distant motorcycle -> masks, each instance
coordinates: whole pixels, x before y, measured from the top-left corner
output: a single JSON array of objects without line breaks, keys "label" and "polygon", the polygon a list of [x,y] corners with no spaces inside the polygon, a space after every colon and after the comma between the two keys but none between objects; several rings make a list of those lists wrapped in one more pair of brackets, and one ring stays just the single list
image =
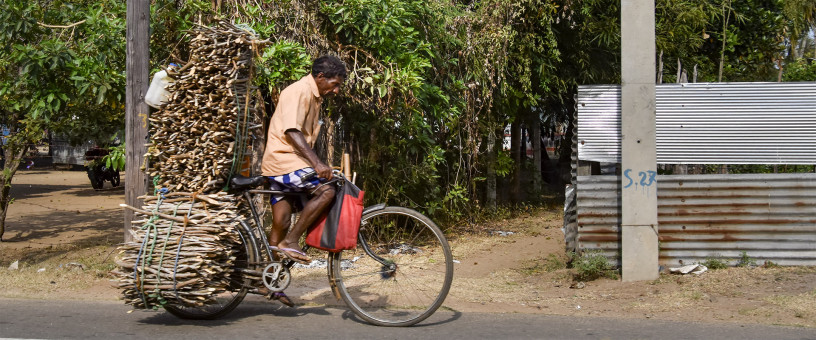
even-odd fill
[{"label": "distant motorcycle", "polygon": [[94,148],[85,152],[85,157],[88,164],[85,168],[88,176],[91,182],[92,187],[96,190],[102,189],[105,181],[110,181],[113,187],[119,186],[120,182],[120,178],[119,171],[106,167],[103,161],[101,161],[104,156],[108,154],[108,150],[101,148]]}]

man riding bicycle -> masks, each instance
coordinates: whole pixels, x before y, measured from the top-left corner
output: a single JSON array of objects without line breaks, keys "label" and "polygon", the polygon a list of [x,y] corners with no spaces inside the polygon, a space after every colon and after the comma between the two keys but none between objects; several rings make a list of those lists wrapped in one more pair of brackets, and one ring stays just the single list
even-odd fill
[{"label": "man riding bicycle", "polygon": [[[304,253],[298,242],[303,234],[332,203],[335,193],[334,185],[322,185],[332,177],[332,169],[318,158],[313,148],[320,130],[320,110],[324,98],[338,94],[347,74],[345,64],[338,58],[331,56],[323,56],[313,62],[311,73],[287,87],[281,92],[277,106],[270,122],[262,165],[262,175],[268,177],[271,190],[290,192],[309,192],[312,196],[302,209],[299,219],[288,233],[293,202],[282,195],[272,195],[270,199],[273,216],[273,226],[269,233],[270,246],[288,258],[301,263],[308,263],[312,260]],[[281,292],[270,297],[292,306],[291,301]]]}]

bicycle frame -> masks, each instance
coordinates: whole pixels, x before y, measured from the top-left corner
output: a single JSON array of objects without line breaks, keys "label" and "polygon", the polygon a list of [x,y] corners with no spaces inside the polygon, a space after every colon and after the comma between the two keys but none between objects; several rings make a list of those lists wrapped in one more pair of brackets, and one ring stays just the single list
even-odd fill
[{"label": "bicycle frame", "polygon": [[[262,245],[268,260],[272,261],[273,257],[272,252],[268,246],[268,240],[264,230],[264,226],[261,221],[259,212],[253,201],[253,195],[283,195],[287,197],[296,197],[305,202],[307,193],[287,192],[273,190],[253,189],[243,191],[243,196],[248,204],[252,213],[252,217],[259,229],[260,240],[257,239],[252,231],[252,227],[241,221],[242,227],[252,243],[256,245]],[[390,263],[377,255],[369,248],[362,234],[358,234],[358,240],[366,253],[378,262],[384,265],[390,265]],[[382,209],[386,206],[383,202],[375,205],[364,208],[363,215],[369,212]],[[256,258],[260,260],[260,250],[256,249]]]}]

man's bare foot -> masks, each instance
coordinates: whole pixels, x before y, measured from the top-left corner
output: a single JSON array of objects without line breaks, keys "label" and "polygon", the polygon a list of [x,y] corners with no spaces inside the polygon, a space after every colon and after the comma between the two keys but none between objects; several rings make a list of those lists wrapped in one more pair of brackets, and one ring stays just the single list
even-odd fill
[{"label": "man's bare foot", "polygon": [[307,255],[298,247],[287,247],[287,243],[281,242],[277,246],[280,253],[294,261],[305,264],[311,263],[312,259]]},{"label": "man's bare foot", "polygon": [[258,290],[259,294],[263,295],[266,299],[271,300],[276,300],[289,307],[294,307],[294,304],[288,296],[283,292],[270,292],[268,288],[264,287],[260,287]]}]

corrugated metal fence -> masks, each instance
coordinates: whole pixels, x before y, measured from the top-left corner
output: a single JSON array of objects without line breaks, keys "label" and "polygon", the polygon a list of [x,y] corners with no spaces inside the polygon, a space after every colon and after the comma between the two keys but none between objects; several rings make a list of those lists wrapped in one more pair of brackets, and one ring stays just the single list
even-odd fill
[{"label": "corrugated metal fence", "polygon": [[[781,265],[816,265],[816,173],[800,174],[694,175],[676,175],[658,176],[658,226],[660,263],[674,265],[700,262],[710,257],[738,260],[743,250],[749,256],[760,261],[768,260]],[[577,186],[577,227],[576,246],[580,249],[600,249],[610,258],[619,260],[620,224],[620,180],[618,176],[579,176]]]},{"label": "corrugated metal fence", "polygon": [[[657,162],[661,164],[816,164],[816,83],[719,83],[661,84],[656,87],[656,140]],[[620,163],[620,87],[616,85],[579,86],[577,101],[579,139],[578,151],[580,160]]]},{"label": "corrugated metal fence", "polygon": [[[782,265],[816,265],[816,173],[792,174],[665,175],[657,177],[660,264],[669,265],[700,262],[710,257],[736,260],[744,253],[760,263],[767,260]],[[754,83],[750,84],[703,84],[657,85],[657,122],[658,163],[667,164],[693,163],[698,164],[816,164],[816,83]],[[620,176],[575,176],[575,190],[568,190],[565,208],[565,235],[568,248],[574,250],[599,249],[619,264],[620,222]],[[619,88],[615,86],[592,86],[579,88],[577,121],[578,160],[620,162]]]}]

